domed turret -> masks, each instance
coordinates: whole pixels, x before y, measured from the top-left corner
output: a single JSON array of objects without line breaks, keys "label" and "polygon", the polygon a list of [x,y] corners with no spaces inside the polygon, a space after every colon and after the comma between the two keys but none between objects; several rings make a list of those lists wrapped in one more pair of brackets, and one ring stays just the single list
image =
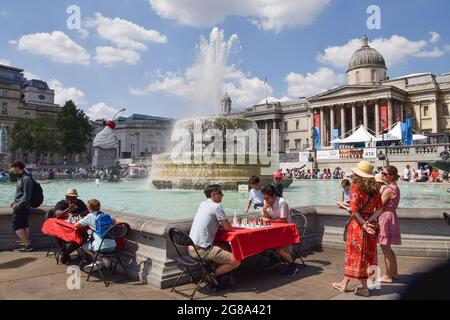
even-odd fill
[{"label": "domed turret", "polygon": [[230,97],[229,97],[227,93],[226,92],[221,102],[221,109],[220,113],[223,115],[227,115],[231,113],[231,107],[232,101]]},{"label": "domed turret", "polygon": [[362,40],[362,47],[353,54],[349,61],[347,69],[347,83],[350,85],[371,85],[380,84],[382,80],[386,80],[386,73],[387,69],[384,57],[382,56],[380,52],[375,49],[370,47],[368,43],[369,42],[367,36],[364,36]]}]

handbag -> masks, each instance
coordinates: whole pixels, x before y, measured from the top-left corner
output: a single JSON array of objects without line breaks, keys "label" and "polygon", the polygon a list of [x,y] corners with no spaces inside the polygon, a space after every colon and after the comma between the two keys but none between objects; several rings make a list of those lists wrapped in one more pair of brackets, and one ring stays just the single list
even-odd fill
[{"label": "handbag", "polygon": [[[344,230],[343,239],[346,243],[347,239],[348,228],[350,224],[355,217],[353,213],[352,213],[345,223]],[[361,214],[367,207],[372,199],[372,196],[369,195],[368,199],[364,205],[364,206],[359,209],[358,212]]]}]

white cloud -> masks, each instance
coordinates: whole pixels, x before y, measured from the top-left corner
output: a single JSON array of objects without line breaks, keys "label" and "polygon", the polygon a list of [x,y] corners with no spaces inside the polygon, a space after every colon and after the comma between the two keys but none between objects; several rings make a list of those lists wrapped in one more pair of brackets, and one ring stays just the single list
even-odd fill
[{"label": "white cloud", "polygon": [[234,66],[228,63],[229,55],[239,48],[239,41],[237,35],[233,35],[226,41],[223,30],[213,27],[208,39],[201,37],[198,47],[198,53],[195,62],[181,74],[170,72],[163,73],[159,70],[155,70],[151,75],[157,78],[143,88],[129,90],[133,95],[142,95],[157,92],[163,92],[169,95],[178,97],[188,102],[192,108],[189,109],[190,115],[202,115],[215,113],[226,90],[233,101],[233,106],[244,107],[257,102],[272,94],[273,89],[262,80],[249,74],[245,74]]},{"label": "white cloud", "polygon": [[42,79],[39,76],[33,73],[26,71],[23,72],[25,78],[28,80],[38,79]]},{"label": "white cloud", "polygon": [[285,96],[281,97],[283,98],[278,98],[270,96],[259,101],[258,104],[263,104],[267,102],[269,103],[280,102],[292,101],[293,99],[289,97]]},{"label": "white cloud", "polygon": [[[384,57],[387,64],[388,68],[400,63],[411,57],[434,58],[442,56],[444,53],[442,49],[436,48],[430,51],[427,47],[430,44],[425,40],[412,41],[398,35],[394,35],[389,38],[378,38],[370,42],[370,46],[378,50]],[[352,54],[361,47],[361,41],[358,39],[352,39],[347,44],[340,46],[329,47],[324,50],[324,52],[317,55],[316,60],[321,63],[333,66],[337,68],[345,68]]]},{"label": "white cloud", "polygon": [[0,64],[8,66],[11,66],[11,62],[8,60],[4,59],[0,59]]},{"label": "white cloud", "polygon": [[33,54],[42,55],[47,57],[54,61],[69,64],[76,64],[89,65],[90,61],[90,56],[87,51],[76,43],[68,36],[63,32],[59,31],[55,31],[51,33],[36,33],[22,36],[18,41],[12,40],[11,39],[10,44],[16,44],[18,49],[22,51],[27,51]]},{"label": "white cloud", "polygon": [[112,65],[116,63],[123,62],[130,64],[137,64],[140,60],[140,54],[134,50],[122,49],[111,47],[96,47],[96,54],[95,59],[98,63],[108,65]]},{"label": "white cloud", "polygon": [[138,25],[126,20],[118,18],[112,19],[104,16],[100,13],[95,13],[95,19],[90,19],[86,22],[86,26],[96,28],[97,35],[102,39],[107,40],[114,44],[117,47],[105,46],[96,48],[97,54],[95,59],[99,63],[109,65],[121,62],[132,64],[139,62],[141,58],[139,51],[147,50],[150,43],[156,43],[160,44],[167,43],[167,37],[152,29],[146,29]]},{"label": "white cloud", "polygon": [[287,27],[306,26],[312,24],[325,9],[332,0],[248,0],[244,1],[240,0],[216,1],[204,0],[149,0],[150,4],[155,12],[161,17],[169,19],[177,20],[184,24],[196,26],[213,26],[223,21],[228,16],[242,16],[248,18],[252,23],[265,30],[272,30],[278,32]]},{"label": "white cloud", "polygon": [[334,70],[327,68],[321,67],[317,72],[313,73],[308,73],[305,75],[292,72],[285,77],[285,81],[287,82],[288,86],[288,95],[294,99],[297,99],[304,96],[308,97],[319,93],[324,92],[333,88],[345,84],[345,76],[342,74],[337,74]]},{"label": "white cloud", "polygon": [[50,88],[55,91],[55,103],[60,105],[64,105],[66,101],[71,100],[79,106],[85,105],[85,96],[84,92],[74,87],[65,87],[60,81],[56,80],[50,80],[48,84]]},{"label": "white cloud", "polygon": [[98,119],[112,119],[112,117],[120,110],[109,106],[105,103],[104,102],[100,102],[91,106],[86,113],[89,118],[94,121]]},{"label": "white cloud", "polygon": [[435,32],[431,31],[433,32],[429,32],[429,33],[431,36],[430,40],[428,41],[431,43],[435,43],[439,41],[441,37],[439,33]]}]

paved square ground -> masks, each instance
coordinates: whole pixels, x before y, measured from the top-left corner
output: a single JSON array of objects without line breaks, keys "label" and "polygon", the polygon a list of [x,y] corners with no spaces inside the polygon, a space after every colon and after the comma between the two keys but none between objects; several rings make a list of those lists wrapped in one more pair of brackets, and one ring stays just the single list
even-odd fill
[{"label": "paved square ground", "polygon": [[[398,283],[390,284],[383,284],[380,290],[373,290],[371,298],[360,298],[351,293],[342,294],[331,287],[331,283],[342,280],[344,256],[344,252],[329,250],[308,254],[304,259],[307,266],[299,265],[299,274],[293,278],[288,278],[283,275],[284,270],[283,266],[269,272],[258,270],[256,257],[244,261],[234,275],[236,282],[235,289],[219,293],[212,293],[202,287],[195,296],[195,300],[211,299],[256,300],[329,299],[396,299],[405,287],[416,276],[443,262],[443,259],[408,257],[399,257],[399,265],[400,279]],[[66,265],[57,265],[53,256],[45,258],[45,252],[20,253],[8,252],[0,252],[0,299],[14,300],[19,299],[80,299],[117,299],[121,300],[132,299],[186,299],[180,295],[173,293],[168,289],[161,290],[138,282],[128,281],[119,281],[106,288],[101,280],[95,276],[87,282],[85,273],[81,273],[81,289],[68,290],[66,283],[71,275]],[[192,283],[178,287],[189,294],[194,287]],[[352,282],[351,287],[357,286],[358,282]],[[120,280],[120,275],[114,278]],[[385,267],[381,265],[382,272]]]}]

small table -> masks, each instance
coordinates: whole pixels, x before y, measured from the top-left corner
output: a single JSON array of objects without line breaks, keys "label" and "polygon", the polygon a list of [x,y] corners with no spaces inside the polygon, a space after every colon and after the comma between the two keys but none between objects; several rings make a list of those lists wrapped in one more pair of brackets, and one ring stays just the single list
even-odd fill
[{"label": "small table", "polygon": [[44,223],[41,230],[43,234],[51,236],[56,237],[65,241],[66,242],[73,242],[82,245],[84,241],[83,237],[81,232],[88,230],[90,228],[86,227],[81,229],[76,229],[74,224],[72,224],[62,219],[52,218],[48,218]]},{"label": "small table", "polygon": [[280,223],[273,223],[272,225],[261,228],[253,229],[233,228],[233,231],[226,232],[228,231],[219,230],[216,235],[215,242],[228,242],[231,246],[233,257],[238,261],[263,252],[268,249],[273,249],[299,243],[300,239],[296,224]]}]

